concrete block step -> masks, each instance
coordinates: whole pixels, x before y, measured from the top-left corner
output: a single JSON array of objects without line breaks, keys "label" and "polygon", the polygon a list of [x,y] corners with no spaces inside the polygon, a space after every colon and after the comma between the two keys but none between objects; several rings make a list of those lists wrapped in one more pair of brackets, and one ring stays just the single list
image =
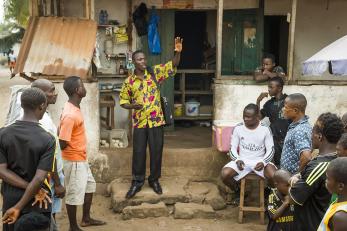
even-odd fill
[{"label": "concrete block step", "polygon": [[134,197],[130,199],[126,199],[125,196],[129,188],[131,183],[118,180],[111,182],[109,189],[111,196],[111,205],[114,212],[118,213],[122,212],[125,207],[130,206],[135,206],[139,205],[143,203],[155,204],[161,202],[168,205],[172,205],[178,202],[189,202],[189,196],[185,190],[184,191],[184,186],[188,184],[188,179],[172,178],[169,178],[160,180],[163,190],[163,195],[158,195],[149,187],[147,183],[143,186],[141,191],[137,193]]},{"label": "concrete block step", "polygon": [[122,213],[122,217],[125,221],[126,220],[133,218],[140,218],[142,219],[152,217],[168,217],[169,215],[169,211],[165,204],[162,202],[158,202],[160,203],[154,204],[144,203],[140,205],[136,206],[128,206],[123,209]]},{"label": "concrete block step", "polygon": [[176,203],[174,207],[174,218],[177,219],[193,219],[197,218],[202,219],[212,219],[216,218],[216,213],[210,205],[206,204],[186,203]]},{"label": "concrete block step", "polygon": [[210,204],[214,210],[223,210],[226,206],[225,201],[220,194],[217,185],[209,182],[201,182],[191,181],[186,178],[164,178],[160,180],[163,190],[163,195],[158,195],[149,187],[147,183],[143,186],[141,191],[137,193],[132,199],[126,199],[125,196],[129,188],[131,183],[123,179],[117,179],[110,183],[108,190],[111,196],[111,207],[115,213],[121,213],[125,207],[132,206],[137,206],[143,203],[154,204],[161,202],[167,205],[173,205],[178,202],[182,203],[186,203],[190,202],[200,204]]}]

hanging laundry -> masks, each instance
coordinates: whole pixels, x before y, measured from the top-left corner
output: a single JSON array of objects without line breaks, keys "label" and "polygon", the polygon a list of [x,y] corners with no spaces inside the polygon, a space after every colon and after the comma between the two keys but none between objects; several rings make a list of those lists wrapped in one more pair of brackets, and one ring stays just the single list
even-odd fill
[{"label": "hanging laundry", "polygon": [[141,3],[135,10],[133,14],[132,15],[133,20],[138,36],[142,36],[147,34],[148,33],[147,28],[148,30],[148,24],[146,18],[148,12],[147,7],[145,3]]},{"label": "hanging laundry", "polygon": [[149,51],[153,54],[160,54],[161,52],[161,48],[159,32],[158,30],[159,16],[157,15],[155,10],[152,10],[152,13],[149,21],[148,30],[148,41]]}]

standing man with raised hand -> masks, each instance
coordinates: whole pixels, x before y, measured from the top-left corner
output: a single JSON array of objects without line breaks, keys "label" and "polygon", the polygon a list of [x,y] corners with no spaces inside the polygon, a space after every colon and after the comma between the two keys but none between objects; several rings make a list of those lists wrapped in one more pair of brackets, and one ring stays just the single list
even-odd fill
[{"label": "standing man with raised hand", "polygon": [[162,194],[162,189],[159,180],[161,173],[162,156],[164,139],[163,126],[165,124],[163,112],[161,107],[159,86],[157,84],[162,84],[164,80],[175,75],[177,67],[180,61],[180,56],[182,49],[182,45],[183,39],[177,37],[175,40],[175,54],[173,59],[165,64],[156,65],[152,68],[147,67],[147,61],[145,55],[142,51],[135,51],[132,56],[135,67],[134,74],[130,75],[124,82],[120,96],[120,104],[124,109],[134,110],[132,117],[134,129],[133,137],[132,182],[131,186],[125,198],[132,198],[136,193],[140,191],[145,181],[146,163],[146,150],[148,142],[150,153],[150,175],[148,179],[149,184],[157,194]]},{"label": "standing man with raised hand", "polygon": [[96,188],[96,183],[90,169],[89,164],[87,159],[86,146],[87,143],[83,116],[80,107],[81,100],[86,96],[86,90],[81,79],[75,76],[72,76],[65,79],[63,86],[64,89],[69,98],[68,102],[66,102],[60,119],[59,134],[59,140],[62,151],[62,155],[64,162],[64,166],[66,193],[66,197],[65,201],[70,224],[70,231],[81,231],[77,223],[76,216],[77,205],[83,205],[83,215],[81,225],[83,227],[104,225],[105,222],[93,219],[90,216],[90,210],[92,202],[93,194]]}]

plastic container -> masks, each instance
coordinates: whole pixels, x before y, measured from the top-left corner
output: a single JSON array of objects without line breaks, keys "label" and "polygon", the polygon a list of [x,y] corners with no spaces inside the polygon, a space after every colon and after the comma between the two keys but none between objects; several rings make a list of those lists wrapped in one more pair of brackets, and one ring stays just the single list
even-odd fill
[{"label": "plastic container", "polygon": [[183,115],[183,105],[181,104],[174,104],[174,116],[179,117]]},{"label": "plastic container", "polygon": [[185,106],[185,110],[186,116],[199,116],[199,111],[200,103],[196,101],[189,101],[187,102],[186,102]]},{"label": "plastic container", "polygon": [[227,121],[215,120],[212,127],[213,133],[213,144],[217,149],[219,151],[225,153],[229,152],[230,149],[232,136],[235,125],[235,123],[231,121]]}]

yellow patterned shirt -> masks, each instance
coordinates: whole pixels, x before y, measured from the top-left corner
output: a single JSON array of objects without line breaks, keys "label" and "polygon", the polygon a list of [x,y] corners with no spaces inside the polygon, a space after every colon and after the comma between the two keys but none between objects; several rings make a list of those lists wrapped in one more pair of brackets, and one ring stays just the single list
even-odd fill
[{"label": "yellow patterned shirt", "polygon": [[[135,74],[131,75],[124,81],[120,95],[120,105],[127,104],[135,104],[135,103],[143,105],[143,108],[139,110],[134,110],[132,115],[134,128],[147,128],[158,127],[164,125],[165,123],[160,101],[160,92],[156,84],[151,77],[151,76],[146,69],[143,80],[137,77]],[[172,61],[167,62],[169,63],[156,65],[153,68],[154,75],[160,85],[166,78],[173,77],[176,73],[176,68],[173,66]]]}]

